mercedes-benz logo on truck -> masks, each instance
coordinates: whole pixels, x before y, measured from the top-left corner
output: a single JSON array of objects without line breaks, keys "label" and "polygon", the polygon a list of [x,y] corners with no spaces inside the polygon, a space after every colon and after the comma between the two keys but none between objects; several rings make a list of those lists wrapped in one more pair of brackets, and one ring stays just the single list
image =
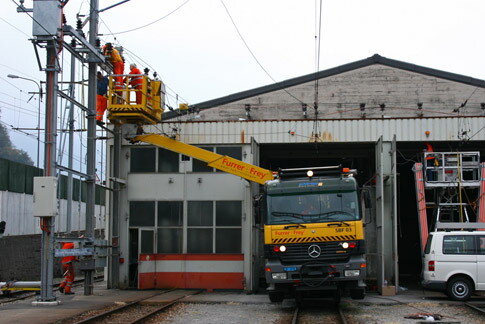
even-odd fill
[{"label": "mercedes-benz logo on truck", "polygon": [[321,252],[321,248],[317,245],[311,245],[308,249],[308,253],[311,258],[318,258],[320,256]]}]

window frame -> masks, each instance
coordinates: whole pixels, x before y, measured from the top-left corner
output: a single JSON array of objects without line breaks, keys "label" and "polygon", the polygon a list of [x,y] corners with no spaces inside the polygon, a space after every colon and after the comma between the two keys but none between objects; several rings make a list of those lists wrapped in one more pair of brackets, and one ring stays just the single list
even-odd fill
[{"label": "window frame", "polygon": [[[154,220],[154,226],[143,226],[129,225],[129,230],[138,230],[138,249],[137,254],[141,253],[142,244],[141,240],[142,236],[142,231],[152,231],[154,236],[153,245],[153,253],[168,254],[243,254],[243,219],[244,207],[243,200],[164,200],[144,201],[134,200],[129,202],[129,204],[133,202],[146,202],[154,204],[154,212],[153,216]],[[211,202],[212,206],[212,225],[209,226],[205,225],[200,226],[188,225],[188,205],[190,201],[200,201]],[[241,205],[241,221],[240,225],[224,226],[216,224],[217,218],[217,203],[222,201],[228,201],[239,202]],[[188,229],[210,229],[212,233],[211,252],[196,253],[192,252],[188,252]],[[182,213],[182,225],[166,225],[160,226],[158,217],[159,205],[160,202],[181,203]],[[235,229],[239,230],[240,236],[240,250],[237,252],[217,252],[217,233],[218,229]],[[181,239],[180,252],[160,252],[158,247],[159,241],[158,229],[178,229],[181,236],[179,239]],[[130,220],[127,221],[130,225]],[[131,212],[129,216],[131,219]]]},{"label": "window frame", "polygon": [[[459,255],[468,256],[477,255],[478,253],[477,246],[477,242],[476,235],[472,235],[454,234],[451,234],[447,235],[443,235],[442,244],[442,251],[443,255]],[[472,239],[471,241],[473,245],[472,249],[473,247],[472,253],[453,253],[445,252],[445,239],[451,237],[471,237]]]}]

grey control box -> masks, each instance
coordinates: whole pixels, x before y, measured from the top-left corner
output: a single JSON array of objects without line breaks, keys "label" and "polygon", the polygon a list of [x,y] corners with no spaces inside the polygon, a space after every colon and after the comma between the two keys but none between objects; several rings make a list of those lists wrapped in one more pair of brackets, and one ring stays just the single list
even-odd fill
[{"label": "grey control box", "polygon": [[52,217],[56,216],[58,212],[57,193],[57,177],[49,177],[34,177],[33,205],[33,217]]},{"label": "grey control box", "polygon": [[33,30],[32,35],[38,37],[44,37],[59,36],[60,31],[62,24],[62,10],[59,0],[33,0]]}]

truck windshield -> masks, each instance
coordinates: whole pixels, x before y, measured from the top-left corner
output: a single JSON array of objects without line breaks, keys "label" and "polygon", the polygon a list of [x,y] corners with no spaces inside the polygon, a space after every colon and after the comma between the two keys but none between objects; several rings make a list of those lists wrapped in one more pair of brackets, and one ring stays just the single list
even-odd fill
[{"label": "truck windshield", "polygon": [[354,190],[349,192],[339,192],[295,195],[268,195],[268,207],[267,224],[305,223],[316,223],[338,221],[348,221],[360,219],[357,194]]}]

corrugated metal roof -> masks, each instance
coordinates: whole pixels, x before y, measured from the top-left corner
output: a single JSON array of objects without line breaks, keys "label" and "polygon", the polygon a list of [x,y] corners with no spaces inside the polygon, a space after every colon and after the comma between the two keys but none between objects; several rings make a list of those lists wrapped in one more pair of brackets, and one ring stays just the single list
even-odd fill
[{"label": "corrugated metal roof", "polygon": [[[422,118],[338,120],[318,120],[319,142],[375,142],[382,134],[384,141],[391,141],[395,133],[398,141],[455,141],[460,140],[458,133],[466,131],[468,137],[473,136],[472,141],[485,141],[485,117],[470,117],[466,118]],[[305,143],[314,141],[312,136],[314,125],[314,120],[296,120],[292,121],[243,121],[163,123],[163,130],[178,128],[181,141],[193,144],[222,144],[249,143],[252,136],[258,143]],[[146,132],[160,133],[160,126],[146,127]],[[430,132],[429,136],[425,135],[426,130]]]}]

